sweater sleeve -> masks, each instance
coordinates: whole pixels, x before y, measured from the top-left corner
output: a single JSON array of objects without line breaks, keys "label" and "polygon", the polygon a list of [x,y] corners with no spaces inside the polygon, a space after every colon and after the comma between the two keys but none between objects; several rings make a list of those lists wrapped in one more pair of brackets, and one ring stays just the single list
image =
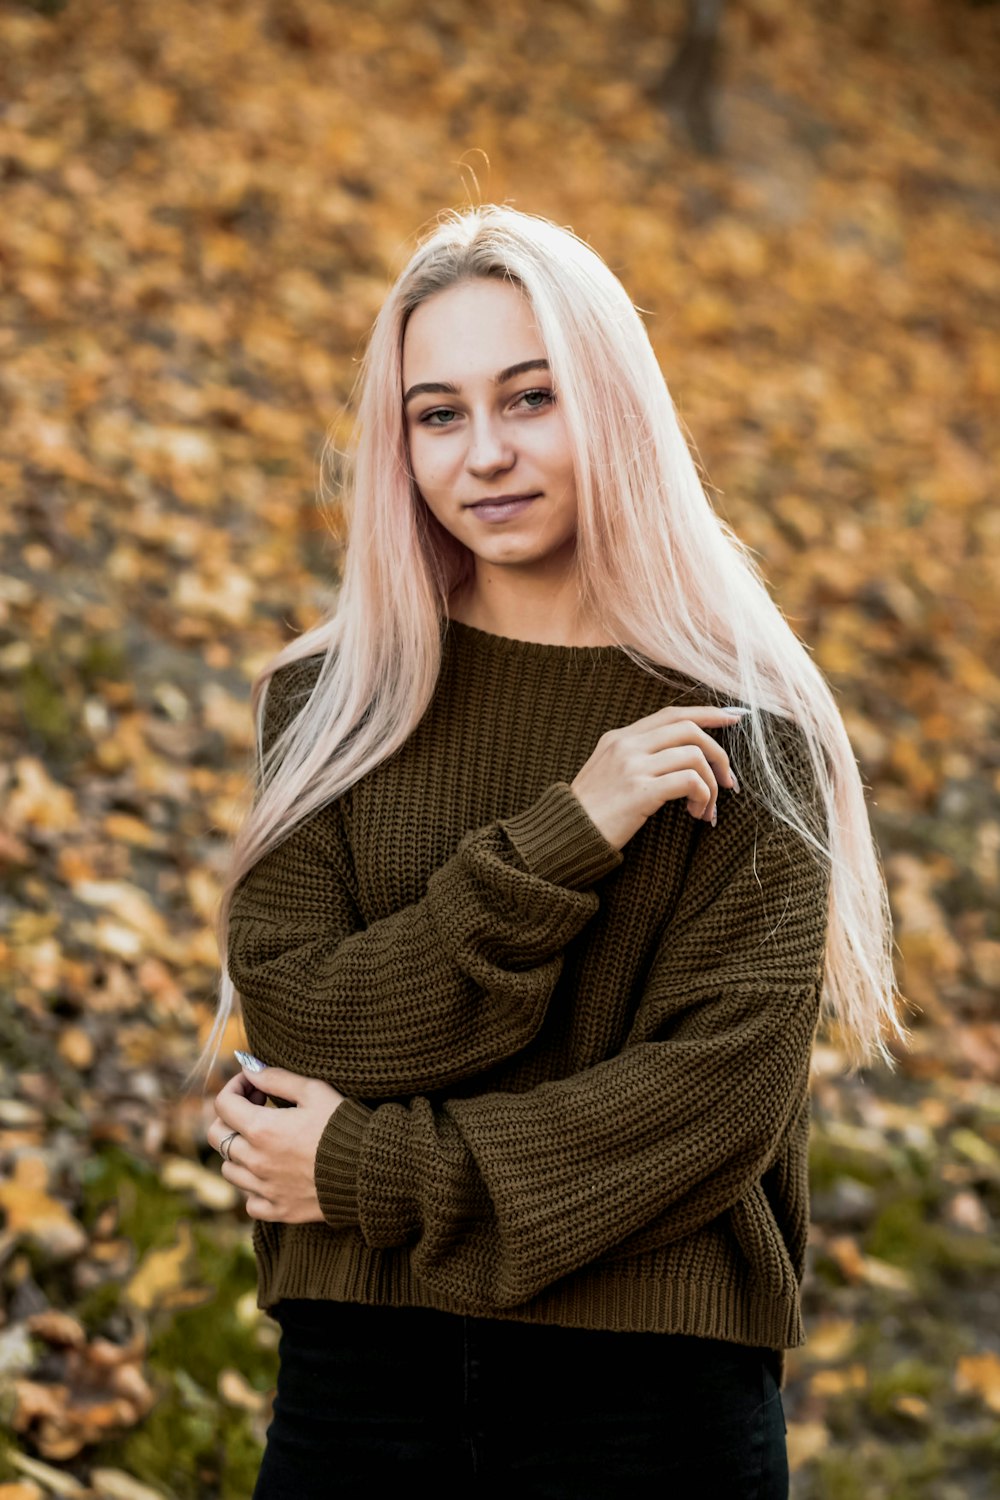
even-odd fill
[{"label": "sweater sleeve", "polygon": [[407,1247],[415,1275],[442,1293],[499,1308],[517,1305],[578,1268],[650,1236],[658,1244],[693,1233],[750,1194],[779,1152],[784,1135],[801,1110],[822,984],[829,886],[828,866],[746,790],[722,798],[717,829],[702,829],[682,894],[645,980],[631,1033],[623,1051],[582,1072],[517,1093],[492,1092],[433,1105],[422,1096],[369,1108],[350,1098],[333,1113],[319,1144],[315,1170],[321,1208],[330,1227],[356,1226],[369,1247]]},{"label": "sweater sleeve", "polygon": [[[269,1063],[328,1081],[342,1092],[376,1099],[437,1090],[482,1071],[527,1046],[541,1025],[564,961],[564,949],[600,907],[595,882],[622,862],[623,854],[605,839],[565,781],[549,784],[528,807],[465,834],[451,857],[432,873],[422,899],[366,926],[360,909],[344,798],[308,819],[250,870],[233,892],[227,949],[229,974],[241,998],[249,1045]],[[265,717],[264,749],[274,738],[298,677],[291,677]]]}]

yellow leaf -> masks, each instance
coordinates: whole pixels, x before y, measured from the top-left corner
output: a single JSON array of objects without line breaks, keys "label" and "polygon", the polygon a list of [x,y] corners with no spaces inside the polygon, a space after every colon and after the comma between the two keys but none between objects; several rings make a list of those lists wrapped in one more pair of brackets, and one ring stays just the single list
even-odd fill
[{"label": "yellow leaf", "polygon": [[892,1403],[893,1410],[918,1422],[924,1423],[930,1419],[931,1411],[930,1405],[924,1398],[911,1394],[902,1394],[895,1397]]},{"label": "yellow leaf", "polygon": [[135,1479],[122,1470],[100,1467],[91,1471],[91,1483],[100,1495],[108,1500],[163,1500],[163,1491],[155,1490]]},{"label": "yellow leaf", "polygon": [[65,787],[52,780],[42,762],[30,756],[20,756],[15,761],[16,780],[13,789],[5,803],[4,820],[8,830],[15,832],[27,827],[53,831],[65,831],[77,828],[79,823],[75,800],[71,792]]},{"label": "yellow leaf", "polygon": [[172,1189],[192,1192],[199,1203],[208,1208],[222,1210],[233,1208],[239,1196],[235,1187],[218,1173],[190,1159],[171,1155],[163,1163],[161,1176],[164,1184]]},{"label": "yellow leaf", "polygon": [[857,1334],[857,1325],[852,1320],[840,1318],[827,1318],[820,1321],[809,1335],[805,1353],[809,1359],[822,1362],[836,1362],[845,1356],[852,1346]]},{"label": "yellow leaf", "polygon": [[134,1305],[145,1311],[165,1300],[182,1285],[184,1267],[192,1247],[192,1237],[190,1225],[185,1219],[178,1224],[178,1242],[168,1248],[149,1251],[131,1278],[126,1288],[126,1295]]},{"label": "yellow leaf", "polygon": [[234,1369],[228,1368],[219,1372],[218,1383],[219,1396],[229,1405],[253,1413],[260,1412],[264,1408],[266,1401],[265,1395],[254,1388],[241,1373]]},{"label": "yellow leaf", "polygon": [[794,1473],[816,1458],[828,1447],[830,1439],[829,1431],[824,1423],[818,1421],[788,1422],[787,1445],[789,1468]]},{"label": "yellow leaf", "polygon": [[37,1479],[44,1487],[47,1495],[52,1494],[72,1500],[87,1500],[92,1493],[69,1473],[49,1465],[15,1449],[8,1449],[4,1456],[12,1466],[33,1479]]},{"label": "yellow leaf", "polygon": [[811,1377],[809,1384],[812,1393],[822,1396],[836,1396],[850,1390],[863,1389],[867,1382],[867,1370],[862,1364],[854,1364],[842,1369],[827,1369],[819,1371]]},{"label": "yellow leaf", "polygon": [[959,1357],[955,1375],[956,1391],[978,1395],[992,1412],[1000,1413],[1000,1356],[992,1352],[986,1352],[980,1355],[971,1355]]},{"label": "yellow leaf", "polygon": [[80,1252],[87,1244],[86,1233],[65,1207],[47,1193],[48,1169],[41,1155],[26,1154],[17,1159],[12,1178],[0,1183],[0,1206],[6,1214],[8,1233],[28,1236],[40,1243],[55,1257],[68,1257]]}]

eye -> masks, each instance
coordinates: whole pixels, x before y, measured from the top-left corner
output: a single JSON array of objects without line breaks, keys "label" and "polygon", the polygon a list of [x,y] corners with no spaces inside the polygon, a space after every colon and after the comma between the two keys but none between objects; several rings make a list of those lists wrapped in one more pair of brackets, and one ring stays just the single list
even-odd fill
[{"label": "eye", "polygon": [[[545,388],[536,388],[521,393],[512,404],[527,403],[525,409],[532,411],[538,411],[555,402],[555,393]],[[452,419],[459,415],[451,408],[435,408],[421,415],[419,423],[433,428],[454,425]]]},{"label": "eye", "polygon": [[529,407],[530,410],[538,410],[542,409],[546,403],[552,404],[555,399],[554,393],[546,389],[538,388],[521,393],[523,394],[517,399],[524,402],[528,398],[540,397],[544,399],[538,405],[532,404]]}]

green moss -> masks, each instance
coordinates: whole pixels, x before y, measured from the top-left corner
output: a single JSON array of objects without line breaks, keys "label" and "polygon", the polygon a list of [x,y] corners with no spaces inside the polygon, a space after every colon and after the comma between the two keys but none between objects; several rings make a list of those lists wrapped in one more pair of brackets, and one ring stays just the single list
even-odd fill
[{"label": "green moss", "polygon": [[129,662],[123,643],[114,636],[87,636],[81,647],[78,665],[79,673],[88,687],[96,686],[101,679],[124,680],[129,677]]},{"label": "green moss", "polygon": [[235,1367],[259,1391],[266,1392],[273,1383],[276,1361],[272,1351],[260,1348],[256,1324],[249,1326],[237,1315],[237,1301],[255,1286],[255,1269],[252,1250],[244,1237],[228,1246],[218,1244],[218,1234],[209,1235],[201,1226],[196,1226],[197,1283],[216,1288],[209,1302],[177,1312],[160,1323],[151,1342],[149,1358],[153,1368],[168,1374],[182,1369],[199,1388],[214,1392],[219,1370]]},{"label": "green moss", "polygon": [[19,692],[22,716],[29,731],[51,750],[63,749],[77,736],[76,717],[65,684],[53,663],[40,656],[33,659],[20,675]]},{"label": "green moss", "polygon": [[[192,1226],[192,1252],[187,1279],[194,1288],[212,1288],[210,1298],[196,1306],[179,1310],[159,1309],[151,1313],[147,1369],[159,1400],[139,1427],[98,1448],[93,1461],[119,1467],[147,1484],[201,1500],[244,1500],[252,1491],[261,1456],[261,1441],[250,1414],[225,1406],[218,1393],[219,1373],[228,1368],[237,1370],[263,1396],[274,1386],[277,1363],[275,1351],[259,1336],[264,1315],[249,1325],[237,1312],[238,1302],[256,1285],[256,1270],[248,1228],[242,1221],[196,1209],[187,1198],[163,1187],[153,1167],[118,1147],[108,1147],[90,1161],[85,1176],[85,1219],[91,1222],[110,1199],[120,1205],[119,1232],[134,1242],[137,1255],[176,1242],[178,1217],[185,1214]],[[117,1307],[118,1288],[103,1286],[90,1293],[81,1306],[87,1328],[94,1328]]]},{"label": "green moss", "polygon": [[11,1413],[7,1408],[11,1403],[4,1401],[0,1407],[0,1484],[15,1480],[21,1477],[18,1471],[11,1461],[9,1455],[15,1449],[15,1445],[9,1433],[8,1429]]},{"label": "green moss", "polygon": [[881,1417],[896,1415],[894,1404],[900,1396],[916,1396],[929,1401],[947,1384],[944,1372],[915,1357],[898,1361],[886,1370],[872,1374],[866,1396],[867,1404],[872,1413]]},{"label": "green moss", "polygon": [[849,1177],[873,1188],[894,1182],[899,1165],[897,1161],[855,1148],[845,1143],[835,1141],[818,1129],[814,1129],[810,1141],[810,1183],[817,1193],[830,1190],[841,1178]]},{"label": "green moss", "polygon": [[811,1493],[823,1500],[940,1500],[941,1490],[937,1488],[943,1473],[943,1458],[935,1441],[907,1446],[888,1446],[868,1438],[849,1451],[839,1450],[822,1455],[813,1469],[814,1484]]},{"label": "green moss", "polygon": [[911,1272],[926,1286],[939,1278],[958,1279],[1000,1269],[1000,1246],[991,1237],[964,1233],[934,1220],[934,1203],[916,1195],[896,1198],[883,1206],[869,1230],[864,1242],[867,1252]]},{"label": "green moss", "polygon": [[196,1281],[216,1289],[211,1299],[197,1307],[154,1316],[148,1362],[161,1399],[142,1425],[101,1455],[151,1485],[167,1483],[179,1496],[198,1495],[200,1500],[244,1500],[251,1493],[263,1452],[249,1414],[224,1406],[216,1390],[220,1371],[234,1368],[263,1395],[274,1386],[277,1364],[275,1352],[261,1344],[258,1324],[247,1325],[237,1314],[237,1303],[255,1284],[254,1257],[245,1229],[226,1234],[218,1220],[195,1226]]},{"label": "green moss", "polygon": [[158,1402],[139,1427],[120,1440],[102,1445],[100,1449],[100,1463],[122,1468],[139,1480],[156,1485],[166,1485],[178,1494],[209,1497],[219,1493],[214,1480],[218,1470],[218,1458],[215,1449],[221,1425],[215,1401],[188,1381],[181,1369],[167,1382],[155,1381],[159,1396]]},{"label": "green moss", "polygon": [[150,1249],[163,1247],[176,1241],[178,1218],[190,1215],[188,1199],[164,1187],[155,1167],[117,1146],[107,1146],[85,1163],[82,1176],[84,1202],[82,1216],[85,1227],[92,1228],[99,1213],[109,1203],[117,1204],[119,1211],[119,1232],[133,1243],[138,1260]]},{"label": "green moss", "polygon": [[123,1298],[123,1287],[116,1281],[110,1280],[94,1288],[84,1296],[76,1307],[76,1311],[89,1337],[102,1333],[106,1324],[121,1307]]}]

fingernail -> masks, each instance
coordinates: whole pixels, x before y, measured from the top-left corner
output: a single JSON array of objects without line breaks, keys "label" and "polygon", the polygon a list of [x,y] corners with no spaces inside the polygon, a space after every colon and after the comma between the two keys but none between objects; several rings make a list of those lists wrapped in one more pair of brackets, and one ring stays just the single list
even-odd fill
[{"label": "fingernail", "polygon": [[243,1069],[251,1073],[256,1073],[264,1070],[265,1064],[251,1054],[234,1048],[234,1054]]},{"label": "fingernail", "polygon": [[735,772],[731,772],[732,784],[732,790],[738,794],[740,791],[740,787]]},{"label": "fingernail", "polygon": [[711,824],[713,828],[717,825],[717,808],[713,805],[711,816]]}]

